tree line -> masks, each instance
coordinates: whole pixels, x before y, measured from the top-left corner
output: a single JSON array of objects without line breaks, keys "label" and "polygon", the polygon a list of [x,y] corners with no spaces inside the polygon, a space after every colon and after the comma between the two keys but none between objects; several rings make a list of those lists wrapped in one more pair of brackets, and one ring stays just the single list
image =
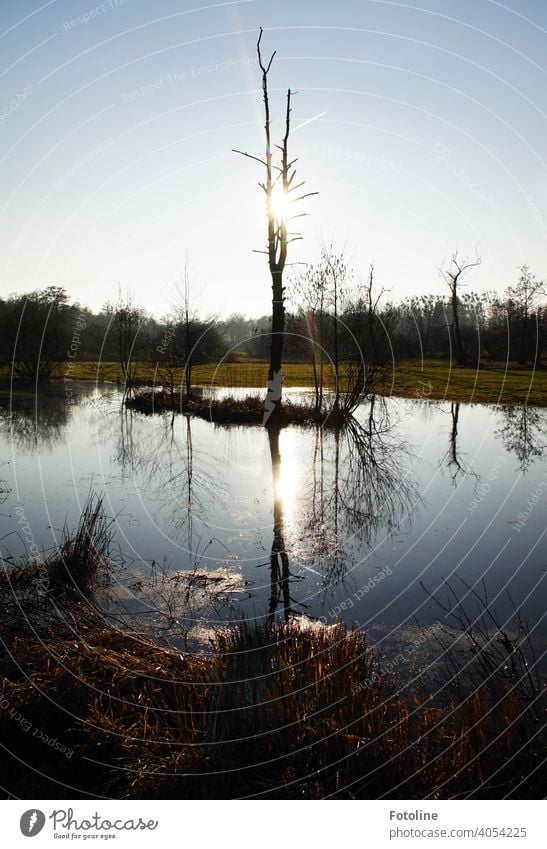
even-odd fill
[{"label": "tree line", "polygon": [[267,230],[265,250],[271,281],[272,306],[270,315],[252,319],[236,313],[224,318],[200,315],[195,306],[187,263],[170,314],[160,319],[151,316],[125,292],[96,312],[71,301],[65,289],[53,286],[0,300],[0,366],[21,380],[49,379],[63,362],[76,377],[75,361],[118,361],[128,393],[136,386],[139,362],[155,363],[157,382],[173,393],[184,369],[183,391],[189,400],[195,364],[253,358],[268,361],[267,415],[281,409],[282,364],[286,361],[310,363],[317,408],[322,409],[324,387],[334,382],[334,413],[344,404],[348,413],[362,397],[373,393],[381,373],[401,359],[445,358],[462,365],[474,365],[483,360],[507,361],[539,368],[545,349],[545,284],[524,264],[504,293],[477,294],[468,288],[471,274],[482,263],[478,254],[470,259],[455,251],[439,272],[446,286],[444,294],[420,295],[396,301],[388,290],[377,284],[373,265],[364,276],[351,269],[343,253],[323,244],[318,260],[301,268],[287,262],[289,244],[303,237],[292,229],[294,220],[304,216],[298,204],[317,192],[303,192],[304,183],[296,174],[296,158],[289,155],[293,90],[287,89],[281,144],[274,145],[268,83],[275,51],[266,62],[261,51],[262,28],[256,45],[264,108],[264,152],[258,155],[235,151],[261,164],[264,179],[259,183],[265,199]]},{"label": "tree line", "polygon": [[[319,405],[324,386],[334,378],[341,396],[357,388],[366,395],[376,372],[392,362],[407,359],[449,359],[466,366],[481,361],[506,361],[540,368],[545,352],[545,287],[525,264],[517,272],[515,281],[502,293],[478,293],[465,287],[467,275],[481,260],[465,261],[456,252],[441,273],[447,285],[446,293],[415,296],[396,302],[384,288],[376,285],[374,266],[360,279],[339,252],[325,247],[317,262],[293,273],[287,283],[287,310],[284,335],[284,361],[309,364]],[[192,382],[192,368],[195,364],[249,359],[268,360],[271,342],[271,316],[251,318],[235,313],[225,318],[199,315],[193,304],[189,275],[185,274],[178,291],[178,300],[169,315],[159,319],[147,313],[129,294],[120,292],[116,301],[106,304],[97,312],[71,301],[66,290],[56,286],[0,299],[0,364],[17,378],[30,380],[51,378],[61,363],[96,361],[118,362],[128,389],[137,382],[139,362],[155,363],[161,383],[173,389],[180,369],[184,369],[184,390],[189,396]]]}]

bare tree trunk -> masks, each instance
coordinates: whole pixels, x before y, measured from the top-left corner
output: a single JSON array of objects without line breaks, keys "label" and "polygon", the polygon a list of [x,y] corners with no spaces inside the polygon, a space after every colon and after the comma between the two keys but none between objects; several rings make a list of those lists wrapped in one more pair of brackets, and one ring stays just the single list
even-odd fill
[{"label": "bare tree trunk", "polygon": [[334,411],[338,412],[339,407],[340,393],[339,357],[339,345],[338,322],[338,303],[337,282],[335,276],[334,281],[334,290],[333,294],[334,298],[333,319],[334,317],[333,338],[333,361],[335,376],[335,388]]},{"label": "bare tree trunk", "polygon": [[[276,375],[281,371],[284,339],[285,317],[285,312],[282,281],[282,272],[276,271],[272,271],[272,333],[268,379],[273,382],[276,378]],[[281,403],[281,395],[278,402]]]},{"label": "bare tree trunk", "polygon": [[188,262],[186,259],[184,277],[184,311],[185,333],[185,349],[184,353],[185,367],[185,386],[186,402],[188,403],[191,396],[192,374],[192,342],[190,334],[190,328],[191,324],[190,311],[191,307],[190,300],[190,277],[188,267]]},{"label": "bare tree trunk", "polygon": [[[315,408],[318,412],[320,410],[319,397],[319,383],[317,367],[317,347],[316,342],[312,337],[311,352],[312,369],[314,382]],[[312,318],[312,322],[314,321]]]},{"label": "bare tree trunk", "polygon": [[320,379],[319,402],[319,410],[322,409],[323,402],[324,380],[324,290],[322,290],[320,298],[319,336],[319,346],[320,368]]},{"label": "bare tree trunk", "polygon": [[442,276],[449,288],[452,317],[452,324],[457,363],[461,365],[466,365],[466,355],[461,334],[459,315],[459,305],[458,292],[459,288],[464,282],[470,271],[481,264],[481,258],[477,255],[473,261],[459,258],[458,251],[454,251],[449,265],[447,270],[439,269]]},{"label": "bare tree trunk", "polygon": [[[270,357],[267,397],[265,403],[264,425],[270,423],[275,426],[279,420],[282,404],[282,364],[285,324],[283,277],[287,253],[287,221],[284,215],[277,219],[272,203],[272,194],[273,190],[271,154],[266,153],[267,168],[268,255],[272,282],[272,319]],[[283,141],[281,169],[280,174],[282,181],[283,196],[287,197],[289,189],[288,164],[288,139],[290,130],[291,92],[289,88],[287,96],[286,129]],[[267,85],[267,71],[263,73],[263,84],[266,119],[265,132],[266,130],[267,152],[271,147],[269,107]]]},{"label": "bare tree trunk", "polygon": [[[286,263],[288,243],[300,237],[295,235],[289,240],[287,223],[293,216],[288,217],[286,208],[275,209],[274,200],[274,188],[281,187],[281,201],[288,201],[290,195],[301,187],[303,183],[293,185],[295,175],[294,164],[296,160],[289,161],[288,148],[290,129],[291,101],[291,88],[287,92],[284,136],[281,145],[276,145],[281,151],[281,160],[279,165],[273,164],[271,133],[271,122],[268,86],[268,76],[275,54],[271,55],[269,62],[265,66],[261,52],[262,27],[257,42],[258,63],[262,74],[262,86],[265,121],[264,125],[265,139],[265,151],[264,158],[251,155],[242,151],[234,151],[262,163],[265,169],[265,181],[259,184],[265,194],[268,225],[267,254],[272,283],[272,319],[270,357],[268,376],[268,387],[264,407],[263,425],[274,426],[279,422],[282,403],[282,365],[285,322],[283,275]],[[308,193],[294,199],[295,201],[304,199],[314,193]]]},{"label": "bare tree trunk", "polygon": [[454,284],[452,291],[451,302],[455,345],[456,351],[456,357],[459,364],[462,365],[466,365],[466,357],[462,341],[459,320],[459,304],[457,294],[456,284]]}]

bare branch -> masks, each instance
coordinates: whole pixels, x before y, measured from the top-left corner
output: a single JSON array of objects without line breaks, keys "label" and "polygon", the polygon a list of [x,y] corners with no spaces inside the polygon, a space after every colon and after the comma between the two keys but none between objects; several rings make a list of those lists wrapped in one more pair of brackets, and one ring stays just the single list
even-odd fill
[{"label": "bare branch", "polygon": [[262,159],[256,156],[252,155],[247,152],[235,149],[232,149],[232,152],[234,152],[259,162],[261,164],[267,167],[267,163]]},{"label": "bare branch", "polygon": [[320,193],[316,191],[317,192],[310,192],[303,195],[295,199],[294,200],[295,203],[299,201],[318,194]]},{"label": "bare branch", "polygon": [[289,192],[293,192],[305,185],[305,181],[302,181],[291,188],[291,180],[289,180]]},{"label": "bare branch", "polygon": [[257,50],[259,61],[259,65],[263,73],[263,75],[267,75],[271,67],[274,58],[276,54],[276,51],[273,52],[269,61],[267,67],[264,67],[261,54],[260,45],[263,33],[263,29],[261,26],[259,36],[257,43]]}]

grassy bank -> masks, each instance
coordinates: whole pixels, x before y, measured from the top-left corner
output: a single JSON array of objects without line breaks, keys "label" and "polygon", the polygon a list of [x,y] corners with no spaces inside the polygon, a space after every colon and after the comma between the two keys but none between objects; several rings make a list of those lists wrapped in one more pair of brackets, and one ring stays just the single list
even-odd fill
[{"label": "grassy bank", "polygon": [[321,798],[329,795],[344,798],[499,798],[505,796],[540,798],[545,789],[544,732],[533,724],[510,685],[498,689],[487,682],[473,694],[453,693],[447,703],[422,692],[399,692],[393,679],[372,679],[375,663],[362,632],[349,632],[341,625],[326,628],[304,628],[294,625],[234,627],[217,637],[214,654],[205,656],[164,649],[137,634],[121,633],[81,608],[53,626],[20,618],[3,628],[0,734],[4,747],[2,787],[21,798],[66,798],[96,796],[119,798]]},{"label": "grassy bank", "polygon": [[[380,389],[385,394],[402,397],[437,400],[441,399],[465,402],[514,404],[547,405],[547,370],[534,371],[513,366],[506,369],[504,364],[482,365],[480,369],[459,367],[439,360],[429,360],[422,363],[410,361],[397,364]],[[248,387],[265,386],[267,378],[267,363],[247,361],[243,363],[225,363],[194,366],[193,381],[194,385],[225,387]],[[60,369],[59,376],[67,373],[75,379],[121,381],[122,373],[119,364],[110,362],[99,363],[85,362],[76,362],[70,364],[70,370]],[[310,365],[289,363],[284,366],[285,387],[313,387],[313,377]],[[142,362],[138,369],[138,379],[147,382],[161,382],[161,377],[152,364]],[[182,369],[176,379],[182,383]]]}]

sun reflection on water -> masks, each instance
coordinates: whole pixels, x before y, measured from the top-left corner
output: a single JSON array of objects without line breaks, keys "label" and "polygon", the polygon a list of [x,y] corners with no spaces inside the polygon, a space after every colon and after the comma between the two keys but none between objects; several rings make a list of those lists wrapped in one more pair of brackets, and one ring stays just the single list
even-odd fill
[{"label": "sun reflection on water", "polygon": [[281,462],[279,467],[274,473],[274,498],[280,501],[285,521],[293,519],[297,504],[297,496],[301,479],[301,448],[299,452],[299,441],[296,433],[285,431],[280,436],[280,454]]}]

